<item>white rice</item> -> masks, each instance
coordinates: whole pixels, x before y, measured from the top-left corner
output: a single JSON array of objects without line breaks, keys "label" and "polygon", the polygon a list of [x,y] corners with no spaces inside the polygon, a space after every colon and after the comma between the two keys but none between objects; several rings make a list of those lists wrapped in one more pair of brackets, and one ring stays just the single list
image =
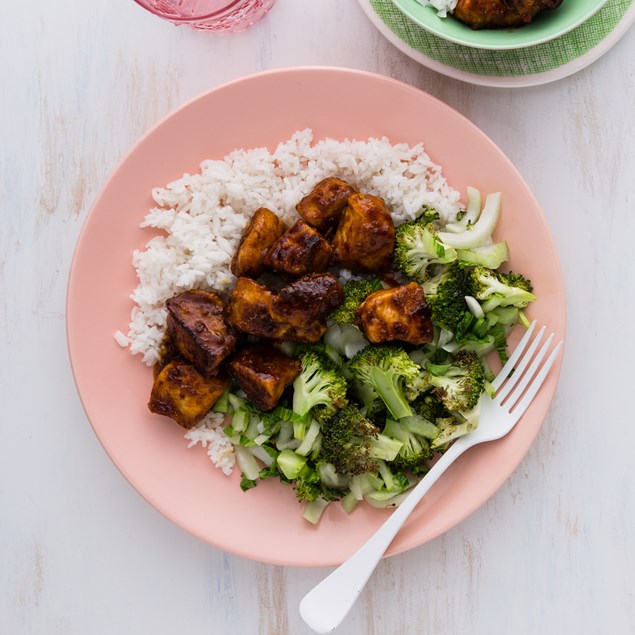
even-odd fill
[{"label": "white rice", "polygon": [[118,331],[115,335],[117,342],[135,354],[140,354],[147,365],[153,365],[158,359],[166,320],[165,301],[179,292],[195,288],[207,288],[223,293],[233,285],[234,277],[230,271],[231,258],[252,212],[261,205],[272,209],[289,224],[296,220],[295,204],[322,179],[336,174],[365,192],[381,196],[390,207],[396,226],[415,217],[423,205],[433,206],[446,219],[453,218],[460,209],[460,193],[448,186],[439,166],[431,161],[421,144],[411,147],[406,144],[391,145],[387,138],[363,141],[326,139],[312,145],[312,131],[307,129],[296,133],[271,153],[267,149],[237,150],[221,160],[205,160],[198,174],[188,174],[164,187],[155,187],[152,194],[157,205],[148,212],[141,226],[157,228],[166,232],[151,239],[144,250],[134,252],[132,261],[140,282],[131,296],[135,303],[127,334]]},{"label": "white rice", "polygon": [[207,449],[207,453],[214,465],[222,470],[224,474],[229,475],[232,473],[236,461],[231,441],[224,433],[222,427],[224,421],[225,415],[220,413],[210,412],[197,425],[186,432],[185,437],[189,442],[188,448],[191,448],[200,443],[202,447]]},{"label": "white rice", "polygon": [[452,13],[456,7],[458,0],[415,0],[423,6],[430,6],[436,9],[439,16],[445,18],[448,13]]},{"label": "white rice", "polygon": [[[144,362],[150,366],[157,362],[166,322],[165,301],[179,292],[196,288],[206,288],[221,293],[229,291],[235,279],[230,270],[230,263],[242,232],[254,210],[263,205],[275,212],[289,225],[298,218],[294,205],[321,180],[329,176],[339,176],[367,193],[381,196],[389,207],[396,225],[415,218],[423,206],[432,206],[445,220],[453,219],[462,208],[459,192],[448,186],[440,167],[430,160],[421,143],[411,147],[404,143],[392,145],[387,138],[341,141],[326,139],[313,144],[313,132],[307,129],[297,132],[271,152],[266,149],[236,150],[223,159],[202,161],[199,174],[188,174],[164,187],[155,187],[151,193],[157,206],[149,210],[141,226],[163,230],[147,243],[144,250],[134,252],[132,260],[139,282],[131,296],[135,303],[127,333],[117,331],[114,338],[123,347],[129,347],[131,353],[141,355]],[[186,434],[191,446],[200,443],[206,448],[213,462],[229,474],[234,462],[231,446],[219,427],[219,417],[210,415]],[[351,272],[341,271],[343,281],[351,277]]]}]

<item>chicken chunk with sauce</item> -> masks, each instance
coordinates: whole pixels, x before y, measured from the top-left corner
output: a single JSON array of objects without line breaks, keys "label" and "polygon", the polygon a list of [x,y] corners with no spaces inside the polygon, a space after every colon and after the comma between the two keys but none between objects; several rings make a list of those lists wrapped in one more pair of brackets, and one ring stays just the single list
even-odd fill
[{"label": "chicken chunk with sauce", "polygon": [[277,404],[285,389],[301,373],[301,364],[299,360],[290,357],[273,347],[265,345],[257,345],[242,350],[235,355],[228,364],[228,372],[246,394],[248,399],[258,408],[264,411],[272,410]]},{"label": "chicken chunk with sauce", "polygon": [[286,231],[286,226],[276,214],[267,208],[258,208],[253,214],[241,237],[240,242],[231,262],[231,272],[238,277],[243,276],[257,278],[264,272],[264,260],[268,251],[276,241]]},{"label": "chicken chunk with sauce", "polygon": [[332,252],[332,248],[321,234],[302,220],[298,220],[295,224],[286,231],[272,246],[265,259],[266,266],[277,274],[287,278],[296,278],[312,272],[322,272],[328,267]]},{"label": "chicken chunk with sauce", "polygon": [[154,413],[170,417],[186,429],[193,427],[208,413],[229,384],[229,378],[217,375],[206,379],[194,366],[183,360],[174,360],[165,366],[155,378],[148,406],[149,410]]},{"label": "chicken chunk with sauce", "polygon": [[[306,281],[302,278],[282,288],[278,294],[273,293],[269,288],[248,278],[239,278],[228,302],[226,314],[228,321],[237,329],[251,335],[274,340],[288,340],[309,343],[317,343],[326,331],[326,315],[334,302],[334,290],[339,286],[338,296],[343,293],[338,281],[330,273],[307,277],[311,282]],[[335,280],[337,286],[323,282],[324,275]]]},{"label": "chicken chunk with sauce", "polygon": [[564,0],[458,0],[454,13],[455,17],[465,23],[473,29],[502,28],[519,27],[531,22],[537,14],[546,9],[556,9]]},{"label": "chicken chunk with sauce", "polygon": [[379,290],[370,294],[356,310],[356,321],[368,340],[372,343],[380,343],[392,341],[398,341],[418,345],[429,343],[433,340],[434,332],[430,310],[426,302],[423,290],[417,283],[411,283],[388,289]]},{"label": "chicken chunk with sauce", "polygon": [[327,273],[317,273],[305,276],[284,286],[273,299],[271,310],[271,315],[275,320],[289,323],[293,326],[301,328],[317,320],[321,320],[341,305],[344,300],[344,294],[342,286],[334,275]]},{"label": "chicken chunk with sauce", "polygon": [[391,264],[395,242],[395,228],[390,211],[382,198],[366,194],[358,193],[349,197],[347,207],[333,239],[332,243],[335,260],[342,266],[355,270],[376,273],[388,270]]},{"label": "chicken chunk with sauce", "polygon": [[308,223],[324,235],[328,235],[338,224],[345,208],[349,197],[358,190],[343,180],[335,177],[327,177],[318,183],[309,194],[302,199],[296,206],[297,213]]},{"label": "chicken chunk with sauce", "polygon": [[193,290],[182,293],[167,300],[166,307],[168,312],[167,323],[168,334],[178,352],[188,361],[193,364],[200,373],[207,377],[214,373],[218,366],[232,351],[236,342],[236,336],[226,322],[223,315],[225,306],[223,300],[214,293],[202,290]]}]

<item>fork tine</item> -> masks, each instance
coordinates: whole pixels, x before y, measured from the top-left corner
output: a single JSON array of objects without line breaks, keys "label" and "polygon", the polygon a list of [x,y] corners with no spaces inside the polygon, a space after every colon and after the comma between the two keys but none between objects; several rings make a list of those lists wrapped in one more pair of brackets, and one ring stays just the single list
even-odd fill
[{"label": "fork tine", "polygon": [[524,413],[533,400],[536,394],[542,385],[548,373],[556,359],[563,345],[563,341],[560,341],[552,352],[547,361],[544,365],[539,373],[536,377],[523,398],[518,404],[511,414],[517,422]]},{"label": "fork tine", "polygon": [[506,378],[513,369],[515,364],[522,354],[536,326],[537,322],[534,320],[531,324],[506,363],[493,381],[492,384],[495,389],[498,390]]},{"label": "fork tine", "polygon": [[528,349],[524,354],[522,358],[515,368],[513,373],[508,379],[506,383],[496,394],[495,398],[498,403],[502,402],[512,390],[522,376],[526,368],[529,364],[547,328],[543,326],[538,333]]},{"label": "fork tine", "polygon": [[539,368],[542,361],[550,347],[555,335],[551,334],[540,350],[536,355],[530,367],[524,374],[509,398],[505,402],[505,409],[509,411],[520,398],[531,380]]}]

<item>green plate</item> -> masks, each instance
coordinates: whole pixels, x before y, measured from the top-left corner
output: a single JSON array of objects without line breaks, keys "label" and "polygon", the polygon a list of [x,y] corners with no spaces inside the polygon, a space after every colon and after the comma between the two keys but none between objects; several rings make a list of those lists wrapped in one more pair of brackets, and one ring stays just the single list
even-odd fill
[{"label": "green plate", "polygon": [[565,0],[558,9],[544,11],[530,24],[516,29],[480,30],[476,31],[450,16],[443,18],[438,17],[436,10],[431,7],[424,7],[415,0],[392,0],[395,6],[413,21],[428,31],[446,40],[469,47],[494,50],[518,49],[533,46],[557,38],[590,19],[608,0]]}]

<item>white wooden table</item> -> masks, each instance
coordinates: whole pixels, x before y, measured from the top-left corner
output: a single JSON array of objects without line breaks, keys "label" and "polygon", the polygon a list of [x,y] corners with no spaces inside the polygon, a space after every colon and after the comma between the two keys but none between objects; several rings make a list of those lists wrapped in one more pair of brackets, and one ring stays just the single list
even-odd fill
[{"label": "white wooden table", "polygon": [[65,341],[65,289],[74,243],[102,182],[134,141],[174,107],[215,85],[256,71],[292,65],[338,65],[380,72],[427,90],[469,117],[497,142],[521,170],[543,206],[560,250],[568,292],[568,347],[558,393],[539,437],[519,469],[491,500],[459,526],[420,548],[384,561],[340,632],[354,635],[625,634],[635,633],[635,418],[634,414],[635,210],[635,30],[595,65],[559,83],[531,89],[500,90],[474,87],[435,74],[400,54],[374,30],[354,0],[281,0],[262,24],[240,35],[217,37],[171,26],[143,12],[130,0],[3,2],[0,36],[1,219],[0,224],[0,634],[116,635],[121,633],[277,635],[309,633],[297,613],[298,601],[327,571],[283,568],[255,563],[216,550],[179,529],[144,502],[110,463],[85,418],[71,375]]}]

